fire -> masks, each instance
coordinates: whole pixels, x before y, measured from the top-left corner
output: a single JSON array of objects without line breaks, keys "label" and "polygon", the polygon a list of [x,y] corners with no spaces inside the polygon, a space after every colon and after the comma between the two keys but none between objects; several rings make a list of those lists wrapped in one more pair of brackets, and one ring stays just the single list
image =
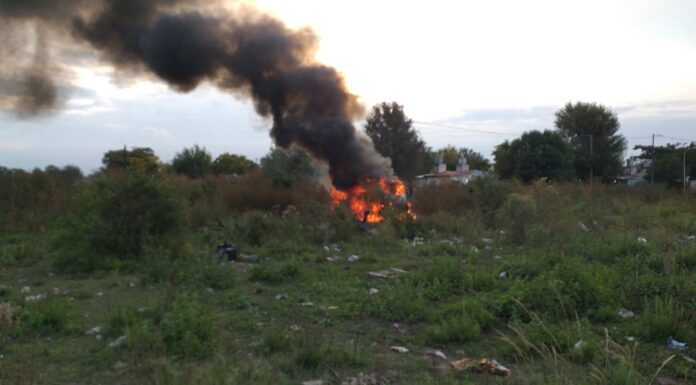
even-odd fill
[{"label": "fire", "polygon": [[345,190],[339,190],[332,187],[329,192],[332,202],[332,207],[336,207],[345,202],[346,202],[357,219],[361,221],[365,220],[369,223],[381,223],[384,219],[382,212],[385,207],[394,207],[394,202],[398,200],[403,200],[405,207],[405,212],[399,216],[402,219],[407,217],[416,218],[415,214],[412,211],[411,202],[406,199],[406,187],[403,182],[397,179],[387,181],[386,177],[375,181],[369,181],[364,185],[357,185]]}]

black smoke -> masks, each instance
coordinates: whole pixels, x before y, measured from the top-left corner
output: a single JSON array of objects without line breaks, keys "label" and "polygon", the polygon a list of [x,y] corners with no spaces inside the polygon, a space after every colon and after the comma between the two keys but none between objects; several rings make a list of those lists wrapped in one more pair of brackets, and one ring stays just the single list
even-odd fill
[{"label": "black smoke", "polygon": [[[84,42],[117,68],[155,76],[179,91],[188,92],[204,82],[209,82],[226,91],[250,95],[259,114],[273,119],[271,134],[277,145],[284,147],[299,145],[317,158],[328,163],[333,185],[338,188],[347,188],[367,180],[391,175],[388,161],[376,153],[371,143],[358,135],[352,121],[362,115],[363,109],[356,97],[347,90],[342,76],[333,68],[318,63],[315,58],[318,40],[310,29],[291,30],[276,18],[248,9],[241,9],[233,13],[209,6],[211,2],[175,0],[104,0],[100,1],[0,0],[0,18],[21,19],[33,22],[45,28],[64,28],[76,42]],[[51,4],[65,5],[58,13],[50,12]]]}]

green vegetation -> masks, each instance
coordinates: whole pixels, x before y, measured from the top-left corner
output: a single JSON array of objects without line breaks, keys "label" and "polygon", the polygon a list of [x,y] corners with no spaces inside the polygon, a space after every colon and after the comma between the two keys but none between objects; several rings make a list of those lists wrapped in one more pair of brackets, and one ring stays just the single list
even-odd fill
[{"label": "green vegetation", "polygon": [[[304,182],[278,183],[258,169],[236,178],[208,175],[193,179],[131,168],[109,170],[87,178],[53,168],[33,173],[3,171],[0,195],[12,198],[2,202],[3,218],[0,242],[0,384],[112,383],[117,384],[294,384],[317,379],[336,384],[362,374],[386,384],[656,384],[658,380],[684,385],[694,383],[693,353],[667,350],[667,337],[696,344],[696,198],[662,188],[631,188],[613,185],[589,186],[542,181],[526,184],[483,178],[464,186],[433,186],[414,189],[413,202],[418,220],[401,220],[392,212],[370,235],[360,230],[351,213],[343,207],[332,210],[325,190]],[[451,369],[447,361],[463,358],[494,358],[512,370],[511,378]],[[227,240],[240,250],[239,261],[228,263],[214,259],[216,247]],[[393,345],[407,347],[407,354],[392,350]],[[447,355],[446,361],[430,353],[437,350]]]}]

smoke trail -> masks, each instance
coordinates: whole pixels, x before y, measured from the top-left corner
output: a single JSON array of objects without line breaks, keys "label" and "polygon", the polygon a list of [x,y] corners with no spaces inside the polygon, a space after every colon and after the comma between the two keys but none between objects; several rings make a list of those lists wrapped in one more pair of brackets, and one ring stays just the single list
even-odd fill
[{"label": "smoke trail", "polygon": [[[52,14],[45,14],[47,0],[0,0],[0,15],[7,11],[16,18],[31,19],[68,28],[75,39],[86,42],[117,68],[134,70],[155,75],[178,91],[186,92],[194,89],[203,82],[213,83],[222,90],[250,94],[257,113],[273,119],[272,137],[279,146],[288,147],[295,144],[304,148],[317,158],[327,162],[334,187],[347,188],[368,179],[391,175],[389,161],[378,154],[369,141],[359,137],[351,121],[364,114],[357,97],[347,90],[342,77],[335,69],[316,62],[317,38],[310,29],[291,30],[275,18],[247,9],[235,13],[192,10],[189,3],[182,0],[108,0],[82,3],[82,7],[67,8],[69,16],[62,19]],[[39,87],[29,92],[41,91]]]}]

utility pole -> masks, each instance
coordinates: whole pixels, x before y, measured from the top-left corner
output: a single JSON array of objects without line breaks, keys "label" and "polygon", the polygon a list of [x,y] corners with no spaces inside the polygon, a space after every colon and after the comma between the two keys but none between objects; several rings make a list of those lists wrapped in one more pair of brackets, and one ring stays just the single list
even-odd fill
[{"label": "utility pole", "polygon": [[686,154],[688,149],[688,145],[684,147],[683,158],[683,193],[685,200],[687,197],[687,189],[686,170]]},{"label": "utility pole", "polygon": [[651,162],[651,185],[654,185],[655,174],[654,172],[655,152],[655,137],[661,137],[664,135],[658,134],[659,135],[653,134],[652,135],[652,146],[651,151],[652,149]]}]

